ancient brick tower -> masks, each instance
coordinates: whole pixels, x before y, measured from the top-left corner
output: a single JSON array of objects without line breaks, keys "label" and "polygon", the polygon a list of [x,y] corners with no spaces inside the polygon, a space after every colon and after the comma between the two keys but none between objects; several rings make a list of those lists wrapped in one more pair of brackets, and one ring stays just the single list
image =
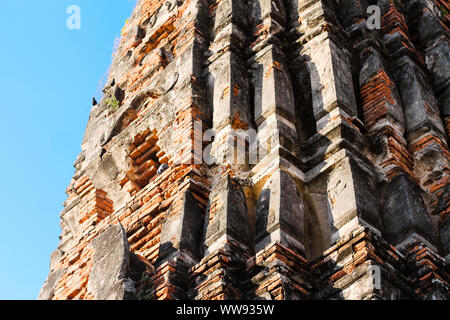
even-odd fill
[{"label": "ancient brick tower", "polygon": [[[93,107],[61,219],[61,242],[52,256],[50,274],[40,293],[40,299],[449,299],[450,219],[449,149],[450,119],[450,63],[449,2],[440,0],[140,0],[124,31],[101,102]],[[367,6],[376,4],[381,10],[381,29],[368,28]]]}]

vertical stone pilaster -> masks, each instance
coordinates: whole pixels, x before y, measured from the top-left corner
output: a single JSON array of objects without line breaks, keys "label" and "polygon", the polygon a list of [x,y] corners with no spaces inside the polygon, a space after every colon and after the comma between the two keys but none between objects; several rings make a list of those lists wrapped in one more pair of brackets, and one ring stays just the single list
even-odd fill
[{"label": "vertical stone pilaster", "polygon": [[[301,255],[305,255],[305,245],[304,247],[306,233],[305,228],[305,217],[308,209],[298,191],[295,183],[291,177],[285,171],[277,170],[271,177],[264,186],[257,203],[256,224],[255,240],[256,246],[256,252],[258,252],[272,242],[276,242],[296,252]],[[280,188],[283,188],[283,193]]]},{"label": "vertical stone pilaster", "polygon": [[345,34],[340,28],[333,13],[334,8],[328,8],[330,4],[322,1],[316,1],[312,3],[304,4],[298,1],[299,16],[298,21],[314,21],[313,25],[300,24],[298,30],[303,36],[299,39],[301,44],[300,54],[306,57],[307,64],[311,79],[313,112],[317,125],[317,133],[325,133],[327,128],[334,120],[355,118],[358,114],[352,77],[351,57],[349,51],[341,41]]},{"label": "vertical stone pilaster", "polygon": [[[431,75],[428,82],[433,86],[429,87],[423,84],[419,85],[424,88],[417,91],[434,91],[435,100],[428,98],[431,102],[425,101],[425,109],[434,116],[438,129],[431,128],[422,132],[418,130],[420,137],[413,140],[410,147],[414,153],[417,165],[415,170],[423,188],[431,195],[430,206],[435,214],[439,214],[438,222],[440,230],[445,230],[445,224],[449,214],[446,206],[439,206],[441,199],[445,198],[446,188],[450,183],[449,169],[450,165],[450,155],[448,147],[449,140],[450,90],[450,76],[448,70],[448,66],[450,62],[450,31],[444,23],[445,4],[434,1],[412,0],[414,1],[403,1],[407,18],[407,22],[412,34],[414,34],[413,41],[424,57],[424,66]],[[443,247],[447,247],[447,242],[442,240]],[[445,231],[442,235],[446,238]]]},{"label": "vertical stone pilaster", "polygon": [[201,257],[201,248],[203,229],[203,214],[191,192],[187,190],[182,197],[173,203],[163,223],[160,238],[160,245],[158,259],[155,265],[155,272],[151,279],[149,288],[147,288],[148,294],[154,299],[187,299],[188,284],[187,280],[189,269],[197,263]]},{"label": "vertical stone pilaster", "polygon": [[[416,10],[423,9],[424,21],[431,17],[420,1],[396,3],[390,0],[383,7],[383,39],[392,59],[395,70],[394,74],[403,104],[405,117],[405,137],[408,142],[408,148],[413,157],[414,165],[414,173],[421,187],[428,193],[426,201],[428,207],[434,212],[439,198],[449,181],[449,155],[446,130],[444,126],[445,115],[440,108],[433,89],[438,90],[437,83],[444,83],[443,79],[439,79],[439,74],[434,73],[435,85],[430,85],[429,77],[425,72],[426,67],[425,58],[430,62],[430,58],[419,53],[430,44],[429,40],[436,39],[436,25],[431,24],[419,31],[413,17],[418,18]],[[411,37],[411,31],[420,37]],[[411,21],[405,19],[409,15]]]},{"label": "vertical stone pilaster", "polygon": [[405,129],[405,119],[400,96],[398,90],[382,57],[374,48],[369,47],[361,55],[362,65],[359,77],[364,116],[367,130],[372,141],[374,154],[378,157],[378,163],[382,168],[388,180],[392,179],[401,172],[405,172],[414,177],[412,156],[407,147],[407,141],[404,137]]},{"label": "vertical stone pilaster", "polygon": [[248,212],[244,194],[238,182],[227,175],[219,180],[212,188],[208,205],[206,218],[204,235],[205,247],[205,256],[221,248],[228,242],[233,242],[241,247],[245,252],[250,252],[249,243],[250,240],[248,218]]},{"label": "vertical stone pilaster", "polygon": [[305,276],[308,269],[305,257],[306,220],[308,208],[298,191],[296,184],[289,174],[284,171],[278,170],[271,177],[264,186],[259,197],[256,210],[256,219],[255,242],[256,259],[249,262],[249,270],[252,274],[253,289],[251,293],[261,299],[305,299],[310,295],[311,285]]},{"label": "vertical stone pilaster", "polygon": [[210,55],[207,68],[208,76],[210,103],[213,109],[212,126],[215,136],[211,151],[211,155],[215,158],[215,164],[222,165],[227,164],[237,168],[246,164],[235,159],[235,130],[246,130],[251,128],[251,118],[249,102],[249,88],[248,75],[245,65],[245,51],[248,44],[248,39],[246,34],[247,22],[247,5],[245,1],[226,0],[213,2],[210,8],[213,17],[212,40],[209,49]]},{"label": "vertical stone pilaster", "polygon": [[238,182],[227,175],[212,186],[205,222],[204,235],[204,258],[190,270],[191,274],[192,291],[191,296],[196,299],[244,299],[246,291],[245,287],[247,279],[245,273],[246,262],[251,251],[250,246],[250,237],[247,206],[245,196]]},{"label": "vertical stone pilaster", "polygon": [[385,227],[385,234],[386,239],[395,245],[402,246],[402,242],[407,241],[411,236],[418,235],[422,236],[429,243],[436,244],[436,236],[433,229],[430,217],[427,212],[425,205],[422,199],[418,188],[412,180],[407,175],[400,175],[389,182],[385,191],[385,195],[383,205],[383,219]]},{"label": "vertical stone pilaster", "polygon": [[450,97],[449,93],[450,77],[447,71],[450,60],[450,46],[449,42],[450,38],[450,31],[444,23],[446,9],[444,4],[437,1],[411,0],[413,1],[402,1],[405,9],[408,24],[411,31],[414,35],[413,40],[418,48],[424,53],[425,66],[433,76],[433,88],[440,107],[441,114],[444,118],[450,114]]}]

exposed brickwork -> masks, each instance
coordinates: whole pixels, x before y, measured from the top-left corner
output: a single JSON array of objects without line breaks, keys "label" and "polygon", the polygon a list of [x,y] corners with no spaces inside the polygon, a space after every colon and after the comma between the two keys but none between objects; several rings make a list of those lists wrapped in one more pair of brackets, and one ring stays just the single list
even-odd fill
[{"label": "exposed brickwork", "polygon": [[[367,29],[367,6],[374,1],[352,0],[249,0],[140,0],[123,31],[101,102],[92,111],[61,216],[61,242],[52,257],[50,274],[40,294],[41,299],[97,299],[101,298],[169,300],[186,299],[222,300],[227,299],[449,299],[450,293],[448,264],[450,257],[450,163],[448,139],[450,131],[448,52],[449,3],[439,0],[378,0],[382,17],[382,30]],[[235,132],[254,132],[261,152],[251,158],[252,139],[240,140]],[[236,154],[233,144],[246,147],[243,157]],[[119,102],[118,111],[110,107],[110,100],[114,95]],[[206,161],[205,154],[217,161]]]},{"label": "exposed brickwork", "polygon": [[257,274],[252,276],[251,280],[253,284],[252,290],[248,295],[257,297],[268,298],[276,300],[297,299],[303,299],[310,298],[312,294],[312,285],[307,274],[309,270],[309,265],[304,257],[287,248],[275,243],[257,253],[255,259],[248,260],[248,269],[250,273]]}]

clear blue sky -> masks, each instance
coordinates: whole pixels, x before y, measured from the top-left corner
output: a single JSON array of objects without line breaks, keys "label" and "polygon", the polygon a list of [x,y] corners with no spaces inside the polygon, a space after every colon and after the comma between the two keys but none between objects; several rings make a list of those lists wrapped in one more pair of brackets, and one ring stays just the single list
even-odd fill
[{"label": "clear blue sky", "polygon": [[[0,144],[0,299],[35,299],[48,273],[50,253],[57,248],[60,233],[59,216],[66,198],[65,190],[74,174],[73,163],[81,150],[80,146],[89,115],[92,95],[100,96],[99,81],[109,68],[115,38],[120,36],[120,32],[134,5],[134,0],[35,0],[12,1],[2,1],[0,13],[0,103],[1,109]],[[81,10],[81,30],[68,30],[65,24],[69,15],[65,12],[70,5],[78,5]]]}]

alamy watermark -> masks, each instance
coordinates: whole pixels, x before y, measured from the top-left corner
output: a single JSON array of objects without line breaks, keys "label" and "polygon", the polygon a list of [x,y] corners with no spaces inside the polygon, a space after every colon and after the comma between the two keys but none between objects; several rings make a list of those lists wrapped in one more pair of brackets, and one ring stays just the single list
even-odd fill
[{"label": "alamy watermark", "polygon": [[[81,8],[77,5],[71,5],[67,8],[66,12],[69,16],[66,21],[66,25],[69,30],[81,30]],[[368,17],[367,20],[367,25],[368,29],[372,30],[377,29],[381,29],[381,8],[376,5],[372,5],[367,8],[367,13]]]},{"label": "alamy watermark", "polygon": [[367,28],[371,30],[377,29],[377,30],[381,29],[381,8],[376,5],[372,5],[367,8],[367,15],[369,15],[367,21]]},{"label": "alamy watermark", "polygon": [[373,283],[374,289],[379,290],[381,290],[381,268],[378,266],[373,264],[372,269]]},{"label": "alamy watermark", "polygon": [[[275,129],[266,131],[263,136],[254,129],[243,130],[241,129],[228,129],[224,135],[217,132],[213,129],[209,129],[203,132],[202,121],[194,121],[194,130],[196,134],[194,136],[194,163],[211,165],[218,164],[236,164],[241,165],[246,164],[255,165],[270,153],[275,148],[279,145],[279,131]],[[208,142],[209,144],[204,147]]]},{"label": "alamy watermark", "polygon": [[67,8],[66,12],[69,16],[66,21],[66,25],[69,30],[80,30],[81,28],[81,10],[79,6],[75,5],[71,5]]}]

